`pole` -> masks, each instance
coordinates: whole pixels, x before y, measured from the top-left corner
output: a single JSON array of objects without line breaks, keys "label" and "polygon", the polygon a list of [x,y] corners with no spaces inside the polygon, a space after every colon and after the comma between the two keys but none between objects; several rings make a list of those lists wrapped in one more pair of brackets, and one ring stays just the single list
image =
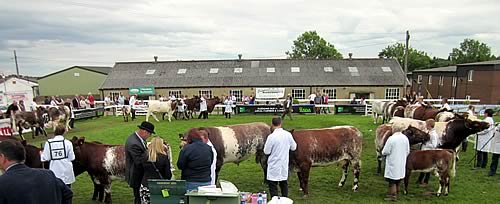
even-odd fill
[{"label": "pole", "polygon": [[17,78],[18,76],[19,78],[19,70],[18,63],[17,59],[16,50],[14,50],[14,56],[16,67]]},{"label": "pole", "polygon": [[406,32],[405,48],[404,63],[404,74],[405,78],[404,83],[404,96],[406,96],[407,88],[407,82],[408,64],[408,58],[409,52],[408,54],[409,45],[409,41],[410,37],[408,29]]}]

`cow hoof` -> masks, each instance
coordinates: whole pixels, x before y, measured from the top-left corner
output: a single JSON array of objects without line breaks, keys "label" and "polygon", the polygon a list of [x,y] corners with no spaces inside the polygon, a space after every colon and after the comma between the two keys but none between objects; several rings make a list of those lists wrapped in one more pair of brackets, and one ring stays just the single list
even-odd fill
[{"label": "cow hoof", "polygon": [[439,196],[442,194],[438,193],[436,195],[437,197],[441,197]]},{"label": "cow hoof", "polygon": [[339,183],[338,185],[339,187],[343,187],[345,185],[343,183]]},{"label": "cow hoof", "polygon": [[404,195],[407,195],[408,193],[409,192],[405,190],[403,191]]},{"label": "cow hoof", "polygon": [[301,188],[299,188],[299,192],[303,192],[303,189]]},{"label": "cow hoof", "polygon": [[356,185],[352,188],[353,192],[358,192],[359,187],[360,186]]},{"label": "cow hoof", "polygon": [[445,193],[444,196],[448,196],[448,193]]},{"label": "cow hoof", "polygon": [[303,198],[306,199],[310,196],[308,195],[303,195]]}]

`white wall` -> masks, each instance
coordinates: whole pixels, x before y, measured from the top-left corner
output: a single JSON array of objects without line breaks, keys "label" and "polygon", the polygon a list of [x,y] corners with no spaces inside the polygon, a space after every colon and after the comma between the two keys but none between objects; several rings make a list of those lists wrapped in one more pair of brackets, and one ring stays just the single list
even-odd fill
[{"label": "white wall", "polygon": [[1,91],[0,98],[1,98],[0,103],[2,105],[6,105],[10,104],[14,100],[24,100],[26,105],[30,104],[33,99],[33,86],[38,86],[38,84],[28,81],[21,79],[16,78],[12,77],[14,78],[10,78],[4,83],[0,83],[0,93]]}]

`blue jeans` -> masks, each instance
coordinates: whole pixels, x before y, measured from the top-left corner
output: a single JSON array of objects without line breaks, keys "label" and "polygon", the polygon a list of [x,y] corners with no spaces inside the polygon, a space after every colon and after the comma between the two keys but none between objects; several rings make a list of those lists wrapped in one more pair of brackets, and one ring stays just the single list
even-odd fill
[{"label": "blue jeans", "polygon": [[196,189],[200,186],[206,186],[211,185],[211,184],[210,180],[209,182],[186,182],[187,184],[187,191],[198,190]]}]

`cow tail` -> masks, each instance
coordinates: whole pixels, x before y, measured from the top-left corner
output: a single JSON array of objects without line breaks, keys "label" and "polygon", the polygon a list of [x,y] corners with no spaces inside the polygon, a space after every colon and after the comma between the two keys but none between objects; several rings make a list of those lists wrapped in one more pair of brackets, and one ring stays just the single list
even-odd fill
[{"label": "cow tail", "polygon": [[451,150],[448,151],[452,154],[451,162],[450,160],[451,164],[451,167],[449,167],[449,174],[451,177],[455,177],[456,173],[456,156],[457,156],[455,151]]}]

